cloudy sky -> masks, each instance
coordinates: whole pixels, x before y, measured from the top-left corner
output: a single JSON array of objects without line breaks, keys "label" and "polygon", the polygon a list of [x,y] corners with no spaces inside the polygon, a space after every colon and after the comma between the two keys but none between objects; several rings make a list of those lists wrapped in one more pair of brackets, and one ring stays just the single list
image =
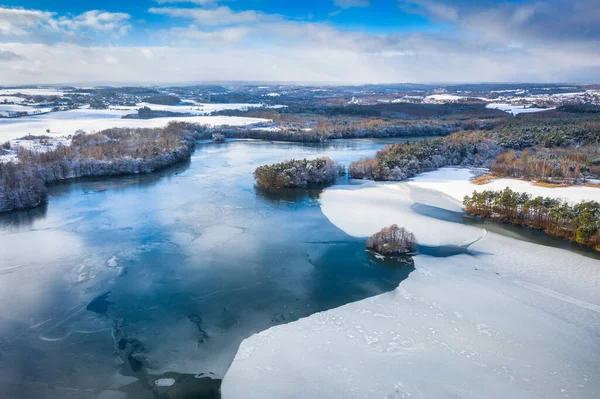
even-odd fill
[{"label": "cloudy sky", "polygon": [[199,81],[277,81],[343,83],[429,82],[600,82],[600,0],[297,0],[54,0],[0,0],[0,85],[51,83],[167,83]]}]

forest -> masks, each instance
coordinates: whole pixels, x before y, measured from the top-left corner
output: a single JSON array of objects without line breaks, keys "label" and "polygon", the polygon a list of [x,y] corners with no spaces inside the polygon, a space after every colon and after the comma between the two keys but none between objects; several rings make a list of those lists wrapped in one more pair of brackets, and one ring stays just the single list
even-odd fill
[{"label": "forest", "polygon": [[498,143],[486,137],[480,132],[461,132],[444,138],[389,145],[377,153],[375,158],[365,158],[351,163],[347,172],[354,178],[358,178],[376,180],[393,181],[401,180],[412,177],[424,171],[431,170],[450,165],[465,166],[485,166],[500,153],[502,149]]},{"label": "forest", "polygon": [[366,158],[352,163],[348,170],[351,177],[377,180],[400,180],[411,177],[419,173],[445,166],[476,166],[491,167],[504,176],[544,180],[560,179],[576,181],[598,176],[598,151],[600,143],[600,120],[585,116],[576,118],[559,119],[535,117],[518,118],[513,121],[500,124],[491,129],[460,132],[445,137],[415,142],[390,145],[378,152],[374,158]]},{"label": "forest", "polygon": [[600,175],[600,147],[593,145],[588,146],[547,148],[540,146],[532,147],[521,151],[515,150],[508,150],[501,153],[491,165],[490,169],[495,176],[502,177],[525,178],[523,179],[558,184],[574,184],[583,183],[588,179],[597,179]]},{"label": "forest", "polygon": [[[94,134],[79,133],[72,136],[69,146],[60,144],[46,151],[35,151],[21,147],[17,150],[17,161],[0,163],[0,212],[4,212],[35,207],[45,202],[47,197],[46,185],[60,180],[72,178],[129,174],[150,173],[190,158],[195,143],[193,133],[175,124],[171,124],[166,127],[153,129],[119,128],[108,129]],[[28,140],[48,140],[48,138],[31,136]]]},{"label": "forest", "polygon": [[333,183],[336,177],[340,172],[339,166],[335,164],[332,160],[326,157],[310,160],[291,160],[271,165],[266,165],[258,167],[254,172],[254,176],[258,184],[265,188],[283,188],[306,187],[310,185],[324,185]]},{"label": "forest", "polygon": [[475,192],[470,196],[466,196],[463,203],[468,214],[474,215],[482,218],[525,226],[540,230],[552,236],[563,238],[600,251],[600,203],[596,201],[584,201],[574,205],[559,199],[539,197],[534,197],[526,193],[515,192],[508,187],[502,191],[491,191]]}]

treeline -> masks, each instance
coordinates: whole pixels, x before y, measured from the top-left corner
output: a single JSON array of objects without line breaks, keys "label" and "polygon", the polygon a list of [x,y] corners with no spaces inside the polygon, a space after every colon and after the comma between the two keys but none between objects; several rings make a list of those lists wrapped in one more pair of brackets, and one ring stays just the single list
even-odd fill
[{"label": "treeline", "polygon": [[[445,166],[490,166],[493,162],[498,173],[504,176],[544,179],[560,178],[569,179],[582,179],[585,172],[590,176],[597,176],[599,160],[596,154],[600,144],[600,120],[587,117],[563,120],[545,119],[525,119],[498,126],[492,129],[460,132],[438,139],[391,145],[378,152],[374,158],[363,159],[351,164],[348,171],[352,177],[379,180],[400,180],[411,177],[421,172]],[[523,155],[526,148],[531,150]]]},{"label": "treeline", "polygon": [[585,145],[600,145],[600,119],[595,115],[583,115],[575,117],[561,117],[557,119],[530,116],[526,115],[519,119],[506,123],[486,132],[486,136],[494,140],[507,149],[521,150],[539,145],[549,148]]},{"label": "treeline", "polygon": [[310,185],[323,185],[333,183],[340,170],[336,164],[330,159],[326,157],[310,160],[290,160],[271,165],[266,165],[258,167],[254,172],[254,176],[258,184],[265,188],[283,188],[306,187]]},{"label": "treeline", "polygon": [[501,153],[491,165],[491,170],[496,176],[522,178],[529,180],[535,180],[554,183],[579,183],[589,178],[598,178],[600,174],[600,146],[561,147],[550,149],[538,146],[521,151],[509,150]]},{"label": "treeline", "polygon": [[[0,163],[0,212],[31,208],[42,204],[47,198],[47,184],[69,178],[129,174],[150,173],[190,158],[195,142],[191,132],[176,125],[171,124],[164,128],[147,129],[119,128],[108,129],[94,134],[79,133],[73,136],[70,145],[57,145],[56,148],[45,151],[36,151],[20,147],[17,151],[17,162]],[[33,141],[39,138],[30,137]]]},{"label": "treeline", "polygon": [[515,192],[508,187],[502,191],[493,191],[473,192],[472,196],[466,196],[463,201],[467,213],[488,219],[530,227],[541,230],[550,235],[563,238],[595,249],[600,252],[600,204],[596,201],[585,201],[572,205],[559,199],[539,197],[533,197],[526,193]]},{"label": "treeline", "polygon": [[494,159],[501,152],[501,147],[495,142],[487,138],[480,132],[463,132],[439,139],[418,141],[411,143],[402,143],[389,145],[377,153],[375,158],[365,158],[350,164],[348,171],[353,178],[393,181],[406,179],[424,171],[431,170],[450,165],[473,166],[486,166],[490,159]]},{"label": "treeline", "polygon": [[176,96],[163,94],[158,94],[160,95],[155,95],[143,98],[142,102],[153,104],[162,105],[176,105],[180,103],[181,102],[180,98]]},{"label": "treeline", "polygon": [[600,105],[586,104],[566,104],[558,107],[557,108],[558,111],[573,113],[600,113]]},{"label": "treeline", "polygon": [[[378,138],[403,137],[446,136],[459,131],[492,129],[501,123],[501,119],[462,118],[456,119],[420,118],[416,119],[403,116],[386,116],[348,113],[324,116],[320,113],[290,113],[288,108],[275,109],[263,108],[254,108],[246,110],[226,110],[212,113],[216,115],[238,116],[271,119],[278,128],[278,133],[270,129],[268,136],[307,142],[347,138]],[[255,138],[263,133],[256,133],[256,129],[248,132],[248,128],[238,128],[238,134]],[[354,109],[351,107],[340,107],[346,109]],[[333,107],[321,107],[327,109]]]},{"label": "treeline", "polygon": [[338,139],[361,138],[421,137],[434,136],[447,136],[455,132],[463,130],[469,130],[473,125],[457,121],[445,123],[432,122],[414,123],[404,123],[400,125],[391,125],[374,121],[363,122],[343,127],[329,128],[327,122],[320,123],[311,128],[284,127],[275,129],[271,128],[251,127],[216,127],[209,130],[223,134],[228,138],[240,138],[259,139],[277,141],[306,142],[318,143]]}]

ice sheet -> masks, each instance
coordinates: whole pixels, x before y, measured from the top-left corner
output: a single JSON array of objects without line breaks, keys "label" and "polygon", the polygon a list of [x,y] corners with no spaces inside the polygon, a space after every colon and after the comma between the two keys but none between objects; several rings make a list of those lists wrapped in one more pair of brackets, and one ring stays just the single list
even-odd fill
[{"label": "ice sheet", "polygon": [[[564,250],[543,246],[489,233],[470,247],[472,254],[447,258],[415,257],[416,270],[394,291],[324,312],[256,334],[243,342],[223,382],[222,398],[435,398],[458,397],[483,398],[590,398],[600,396],[600,380],[594,377],[600,367],[600,261]],[[321,197],[322,211],[332,222],[350,234],[364,236],[371,233],[379,221],[397,221],[409,226],[421,241],[456,241],[464,233],[463,226],[448,222],[432,221],[423,216],[410,214],[411,184],[383,185],[369,184],[348,189],[330,188]],[[446,169],[414,179],[426,183],[428,189],[437,184],[447,192],[455,193],[447,188],[469,177],[468,171]],[[436,205],[444,206],[443,193],[440,199]],[[443,181],[451,176],[457,181]]]},{"label": "ice sheet", "polygon": [[[597,306],[600,301],[598,293],[588,289],[594,304],[580,299],[582,295],[565,288],[558,291],[546,287],[550,280],[560,280],[575,264],[579,273],[598,281],[597,262],[559,250],[547,250],[544,257],[526,255],[531,243],[525,247],[512,240],[491,234],[475,246],[480,250],[493,251],[494,255],[475,258],[464,255],[445,260],[423,257],[416,258],[417,271],[392,292],[308,317],[294,323],[273,328],[247,339],[242,345],[224,381],[222,390],[224,399],[239,398],[421,398],[470,397],[475,398],[532,398],[597,397],[600,392],[600,383],[593,375],[600,365],[598,337],[600,317]],[[535,284],[504,266],[514,255],[533,268],[541,268],[542,282]],[[554,274],[544,271],[545,261],[561,268]],[[577,281],[572,288],[576,288],[583,282]],[[595,284],[588,279],[588,288]]]},{"label": "ice sheet", "polygon": [[[413,211],[411,207],[415,202],[412,197],[414,193],[408,183],[366,183],[361,185],[335,186],[324,191],[320,197],[321,209],[331,222],[348,234],[357,237],[363,237],[371,235],[385,227],[395,224],[405,228],[414,233],[419,243],[427,245],[458,245],[475,240],[483,234],[483,230],[474,227],[459,225],[421,215]],[[437,195],[429,195],[428,206],[433,200],[437,200],[436,206],[454,210],[460,210],[454,202],[441,198]],[[420,197],[427,196],[421,192]],[[441,200],[445,205],[438,204]]]}]

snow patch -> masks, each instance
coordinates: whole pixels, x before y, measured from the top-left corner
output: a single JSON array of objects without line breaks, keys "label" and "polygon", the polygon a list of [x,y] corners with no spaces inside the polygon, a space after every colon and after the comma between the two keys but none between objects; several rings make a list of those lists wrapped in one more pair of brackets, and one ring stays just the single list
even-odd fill
[{"label": "snow patch", "polygon": [[470,195],[475,191],[495,190],[496,191],[502,190],[508,187],[517,192],[526,192],[533,196],[538,196],[563,199],[571,203],[577,203],[584,200],[595,200],[600,201],[600,189],[592,187],[582,186],[559,187],[555,188],[536,186],[531,182],[507,178],[495,179],[486,184],[479,185],[475,184],[471,181],[473,174],[473,170],[462,168],[442,168],[435,171],[423,173],[411,179],[408,183],[409,186],[435,190],[445,194],[454,199],[461,204],[465,196]]},{"label": "snow patch", "polygon": [[498,109],[504,111],[513,115],[517,115],[521,113],[531,113],[547,111],[555,109],[555,107],[542,108],[530,107],[523,105],[514,105],[502,103],[490,103],[486,105],[486,108],[493,109]]},{"label": "snow patch", "polygon": [[161,378],[163,379],[158,379],[154,381],[155,386],[160,387],[169,387],[174,385],[175,383],[175,379],[171,378]]}]

